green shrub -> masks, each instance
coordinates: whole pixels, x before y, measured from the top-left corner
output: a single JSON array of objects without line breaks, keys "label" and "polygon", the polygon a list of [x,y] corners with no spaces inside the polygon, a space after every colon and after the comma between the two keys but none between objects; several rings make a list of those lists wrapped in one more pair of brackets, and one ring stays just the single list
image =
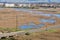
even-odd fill
[{"label": "green shrub", "polygon": [[55,29],[52,29],[48,30],[48,32],[56,32],[56,30]]},{"label": "green shrub", "polygon": [[20,31],[20,29],[16,28],[7,28],[3,27],[5,28],[0,27],[0,31],[3,32],[13,32]]},{"label": "green shrub", "polygon": [[30,33],[28,32],[26,33],[24,34],[26,35],[30,35]]}]

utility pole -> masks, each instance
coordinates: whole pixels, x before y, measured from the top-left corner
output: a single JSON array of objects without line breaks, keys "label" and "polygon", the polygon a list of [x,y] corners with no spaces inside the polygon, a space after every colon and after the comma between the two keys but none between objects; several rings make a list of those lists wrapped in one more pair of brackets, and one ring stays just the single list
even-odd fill
[{"label": "utility pole", "polygon": [[51,1],[52,0],[48,0],[49,6],[50,8]]},{"label": "utility pole", "polygon": [[8,1],[4,0],[4,4],[3,7],[5,7],[5,5],[7,2]]},{"label": "utility pole", "polygon": [[8,1],[5,0],[4,2],[6,3]]},{"label": "utility pole", "polygon": [[18,22],[18,16],[16,14],[16,30],[17,32]]}]

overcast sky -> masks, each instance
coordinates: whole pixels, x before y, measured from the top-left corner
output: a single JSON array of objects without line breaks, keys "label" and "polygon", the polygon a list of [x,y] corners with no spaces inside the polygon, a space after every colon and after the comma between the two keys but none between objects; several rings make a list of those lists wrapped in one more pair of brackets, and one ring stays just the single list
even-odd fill
[{"label": "overcast sky", "polygon": [[[4,1],[11,2],[19,2],[24,1],[25,2],[29,1],[27,2],[49,2],[49,0],[4,0],[0,0],[0,2],[6,2]],[[60,4],[60,0],[50,0],[52,2],[59,2]]]}]

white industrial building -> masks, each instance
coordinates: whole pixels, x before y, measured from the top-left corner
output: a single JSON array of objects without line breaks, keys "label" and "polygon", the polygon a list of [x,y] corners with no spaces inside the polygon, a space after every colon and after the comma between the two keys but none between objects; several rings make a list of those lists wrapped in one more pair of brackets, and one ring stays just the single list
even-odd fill
[{"label": "white industrial building", "polygon": [[3,7],[4,5],[4,3],[0,3],[0,7]]},{"label": "white industrial building", "polygon": [[7,3],[6,2],[5,7],[15,7],[15,4],[11,3]]},{"label": "white industrial building", "polygon": [[19,7],[31,7],[31,4],[19,4]]}]

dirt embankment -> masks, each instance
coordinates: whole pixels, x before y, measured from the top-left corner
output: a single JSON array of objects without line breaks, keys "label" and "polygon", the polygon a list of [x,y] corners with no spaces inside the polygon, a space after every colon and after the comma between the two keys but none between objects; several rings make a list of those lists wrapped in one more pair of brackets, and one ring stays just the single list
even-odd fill
[{"label": "dirt embankment", "polygon": [[[50,32],[46,31],[40,32],[32,33],[29,35],[20,35],[16,37],[16,40],[60,40],[60,28],[58,31],[57,28],[55,32],[52,30],[48,31]],[[52,31],[52,32],[51,33],[51,31]]]}]

